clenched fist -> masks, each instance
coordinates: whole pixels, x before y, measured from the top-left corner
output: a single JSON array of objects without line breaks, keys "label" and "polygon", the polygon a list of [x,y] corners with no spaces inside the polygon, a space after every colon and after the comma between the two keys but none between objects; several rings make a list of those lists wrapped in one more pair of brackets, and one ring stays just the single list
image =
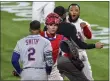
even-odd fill
[{"label": "clenched fist", "polygon": [[82,22],[81,24],[80,22],[80,27],[83,28],[87,26],[88,25],[84,22]]},{"label": "clenched fist", "polygon": [[103,48],[104,44],[100,43],[102,42],[97,42],[95,45],[95,47],[101,49],[99,48]]}]

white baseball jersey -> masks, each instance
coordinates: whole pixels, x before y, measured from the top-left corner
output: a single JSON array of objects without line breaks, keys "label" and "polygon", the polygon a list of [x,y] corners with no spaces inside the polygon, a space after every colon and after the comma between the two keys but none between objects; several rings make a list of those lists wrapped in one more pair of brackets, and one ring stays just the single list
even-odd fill
[{"label": "white baseball jersey", "polygon": [[[80,37],[83,41],[87,38],[84,36],[83,30],[80,26],[80,23],[85,22],[88,26],[88,27],[91,31],[91,27],[89,23],[79,18],[78,19],[75,23],[73,22],[70,23],[74,25],[75,25],[78,35],[79,37],[80,35]],[[68,20],[68,16],[67,15],[66,21],[69,22]]]},{"label": "white baseball jersey", "polygon": [[28,67],[45,67],[44,54],[46,52],[52,51],[52,49],[50,41],[44,38],[40,35],[27,35],[29,36],[25,37],[17,42],[17,44],[14,50],[16,52],[19,54],[20,54],[20,59],[23,64],[23,68]]},{"label": "white baseball jersey", "polygon": [[[81,49],[77,50],[79,51],[79,57],[81,60],[85,60],[82,62],[84,63],[84,67],[82,71],[88,79],[93,81],[92,73],[91,66],[88,59],[87,54],[85,49]],[[91,27],[89,23],[79,18],[78,19],[75,23],[71,22],[71,24],[75,25],[77,32],[78,36],[80,37],[83,42],[86,38],[84,35],[83,30],[80,26],[80,22],[81,24],[83,22],[87,24],[90,31],[91,31]],[[68,19],[68,15],[66,18],[66,21],[70,23]]]},{"label": "white baseball jersey", "polygon": [[45,19],[46,18],[48,14],[53,12],[55,7],[55,2],[54,1],[52,2],[39,2],[35,1],[37,2],[34,1],[32,5],[32,20],[37,20],[42,23],[44,23]]}]

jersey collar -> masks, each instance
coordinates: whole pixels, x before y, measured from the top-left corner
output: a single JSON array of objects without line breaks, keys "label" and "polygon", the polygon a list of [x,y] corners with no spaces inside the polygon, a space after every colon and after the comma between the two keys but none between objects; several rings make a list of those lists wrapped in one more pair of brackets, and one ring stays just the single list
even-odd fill
[{"label": "jersey collar", "polygon": [[44,37],[49,40],[51,41],[56,39],[57,34],[53,37],[48,37],[46,31],[44,33]]},{"label": "jersey collar", "polygon": [[28,35],[29,38],[38,37],[40,36],[40,34],[34,35],[30,35],[32,34]]}]

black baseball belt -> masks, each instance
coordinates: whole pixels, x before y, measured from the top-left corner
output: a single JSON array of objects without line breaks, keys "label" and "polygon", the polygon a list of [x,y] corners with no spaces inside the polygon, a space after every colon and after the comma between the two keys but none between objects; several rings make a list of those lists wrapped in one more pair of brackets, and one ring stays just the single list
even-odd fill
[{"label": "black baseball belt", "polygon": [[24,67],[26,68],[22,68],[25,69],[31,68],[38,69],[45,69],[45,67]]}]

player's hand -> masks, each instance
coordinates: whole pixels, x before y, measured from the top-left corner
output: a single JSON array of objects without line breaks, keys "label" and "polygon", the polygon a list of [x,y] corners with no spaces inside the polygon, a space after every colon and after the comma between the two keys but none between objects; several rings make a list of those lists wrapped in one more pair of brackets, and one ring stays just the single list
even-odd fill
[{"label": "player's hand", "polygon": [[99,48],[103,48],[104,44],[100,43],[102,42],[97,42],[95,45],[95,47],[101,49]]},{"label": "player's hand", "polygon": [[12,72],[12,73],[14,76],[19,77],[20,77],[18,74],[14,69]]},{"label": "player's hand", "polygon": [[47,63],[46,65],[46,69],[45,67],[47,75],[51,75],[50,74],[52,70],[52,67],[51,66],[47,66]]},{"label": "player's hand", "polygon": [[87,26],[88,25],[84,22],[81,22],[80,25],[81,28],[83,28]]}]

